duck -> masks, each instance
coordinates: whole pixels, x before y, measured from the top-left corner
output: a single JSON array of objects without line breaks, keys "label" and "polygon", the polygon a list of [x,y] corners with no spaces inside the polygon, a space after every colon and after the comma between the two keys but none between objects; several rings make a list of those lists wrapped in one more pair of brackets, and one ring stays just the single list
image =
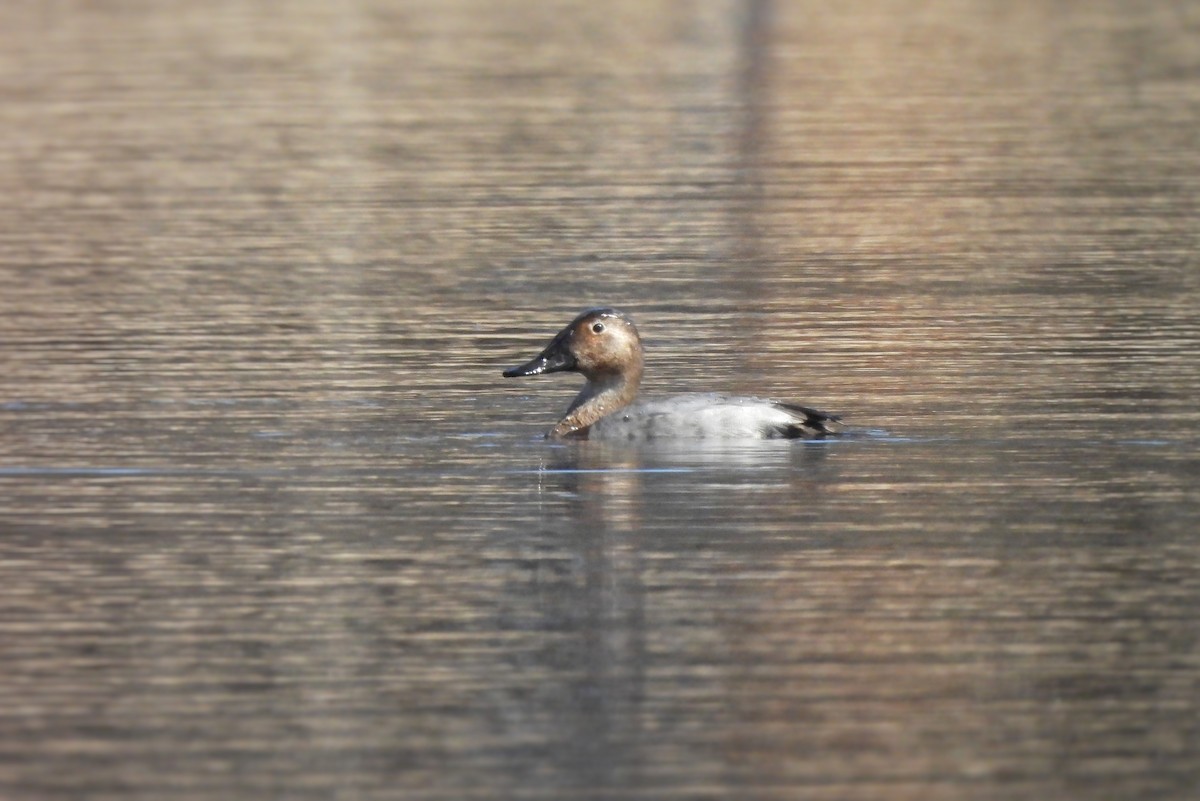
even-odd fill
[{"label": "duck", "polygon": [[644,350],[638,330],[630,316],[610,306],[586,309],[561,330],[539,354],[524,364],[502,371],[505,378],[534,376],[560,372],[577,372],[587,380],[560,420],[545,435],[552,440],[582,439],[612,441],[633,441],[695,439],[739,440],[744,439],[822,439],[840,433],[840,417],[806,406],[763,398],[712,393],[695,393],[642,402],[636,398],[644,372]]}]

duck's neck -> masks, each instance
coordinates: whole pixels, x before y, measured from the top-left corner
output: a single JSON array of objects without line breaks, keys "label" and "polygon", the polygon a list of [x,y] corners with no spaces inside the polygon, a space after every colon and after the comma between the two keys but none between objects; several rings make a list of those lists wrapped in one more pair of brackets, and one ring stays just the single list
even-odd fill
[{"label": "duck's neck", "polygon": [[568,408],[567,413],[548,434],[549,438],[558,439],[581,435],[585,436],[588,428],[604,417],[629,405],[636,396],[642,374],[640,362],[636,369],[617,374],[590,379]]}]

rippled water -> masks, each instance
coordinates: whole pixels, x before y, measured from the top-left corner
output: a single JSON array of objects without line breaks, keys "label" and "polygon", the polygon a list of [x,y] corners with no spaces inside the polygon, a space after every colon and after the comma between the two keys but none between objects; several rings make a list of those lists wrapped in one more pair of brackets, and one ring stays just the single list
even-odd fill
[{"label": "rippled water", "polygon": [[[1200,222],[1200,16],[1187,4],[896,3],[884,8],[801,3],[363,3],[15,4],[1,23],[0,263],[0,794],[7,798],[1191,798],[1200,780],[1200,457]],[[636,316],[649,349],[645,392],[746,391],[842,412],[860,434],[839,441],[627,448],[541,440],[579,386],[574,377],[503,380],[500,371],[533,355],[580,307],[614,303]]]}]

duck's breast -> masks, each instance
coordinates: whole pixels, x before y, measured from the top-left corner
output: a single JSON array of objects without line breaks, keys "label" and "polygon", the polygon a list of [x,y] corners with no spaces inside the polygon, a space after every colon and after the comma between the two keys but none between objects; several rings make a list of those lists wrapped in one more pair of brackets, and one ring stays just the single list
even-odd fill
[{"label": "duck's breast", "polygon": [[709,394],[689,394],[658,400],[637,403],[603,418],[591,427],[589,438],[608,441],[618,440],[631,441],[662,439],[763,439],[797,435],[788,433],[799,423],[796,413],[772,401],[758,398]]}]

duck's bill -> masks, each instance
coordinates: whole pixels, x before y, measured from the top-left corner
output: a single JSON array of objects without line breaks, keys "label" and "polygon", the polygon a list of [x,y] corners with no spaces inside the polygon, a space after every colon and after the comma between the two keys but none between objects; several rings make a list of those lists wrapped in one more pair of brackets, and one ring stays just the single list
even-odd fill
[{"label": "duck's bill", "polygon": [[526,364],[503,371],[504,377],[519,377],[574,370],[576,365],[573,357],[563,350],[551,346]]}]

